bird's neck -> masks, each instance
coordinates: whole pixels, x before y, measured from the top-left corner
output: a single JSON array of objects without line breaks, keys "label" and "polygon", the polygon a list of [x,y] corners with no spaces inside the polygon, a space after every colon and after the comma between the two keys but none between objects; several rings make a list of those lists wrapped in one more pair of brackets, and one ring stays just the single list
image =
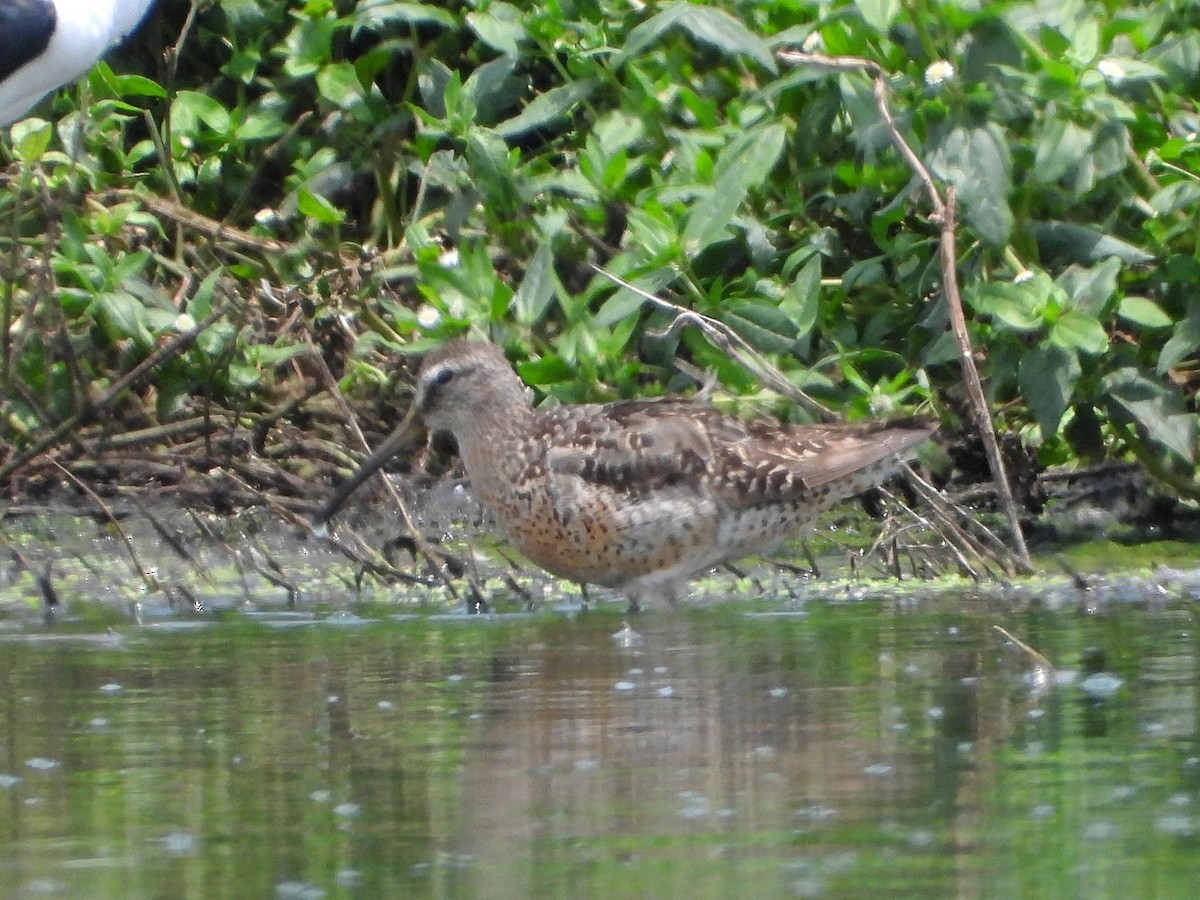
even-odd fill
[{"label": "bird's neck", "polygon": [[521,392],[503,399],[493,397],[490,403],[478,405],[470,422],[456,431],[455,436],[465,466],[473,479],[481,477],[507,477],[507,463],[511,462],[512,451],[532,430],[537,413],[530,405],[522,387]]}]

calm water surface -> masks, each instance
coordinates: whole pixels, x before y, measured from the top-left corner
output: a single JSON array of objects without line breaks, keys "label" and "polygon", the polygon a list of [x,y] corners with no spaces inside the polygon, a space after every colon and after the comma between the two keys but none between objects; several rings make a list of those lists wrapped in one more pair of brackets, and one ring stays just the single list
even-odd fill
[{"label": "calm water surface", "polygon": [[[1006,612],[975,596],[880,598],[649,612],[629,623],[608,607],[576,615],[376,617],[223,613],[73,634],[70,627],[10,629],[0,640],[0,895],[19,897],[1017,897],[1187,897],[1200,881],[1200,744],[1197,740],[1197,638],[1193,597],[1170,591],[1156,606],[1118,601],[1089,616],[1073,609]],[[995,631],[998,624],[1055,661],[1051,672]]]}]

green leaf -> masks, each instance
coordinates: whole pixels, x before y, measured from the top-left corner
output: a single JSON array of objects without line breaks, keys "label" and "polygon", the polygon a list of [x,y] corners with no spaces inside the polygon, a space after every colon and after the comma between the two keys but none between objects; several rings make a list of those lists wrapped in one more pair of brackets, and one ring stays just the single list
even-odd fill
[{"label": "green leaf", "polygon": [[359,29],[373,29],[397,23],[407,25],[439,25],[445,28],[452,28],[458,25],[453,15],[448,11],[433,5],[407,2],[372,2],[368,0],[356,8],[352,35],[356,36]]},{"label": "green leaf", "polygon": [[39,118],[29,118],[16,122],[11,129],[11,137],[13,149],[20,160],[27,164],[35,164],[43,158],[53,135],[53,129],[50,122]]},{"label": "green leaf", "polygon": [[679,236],[669,221],[664,221],[662,217],[644,209],[635,207],[628,211],[627,225],[636,245],[653,258],[661,256],[674,256],[678,251]]},{"label": "green leaf", "polygon": [[1160,353],[1156,371],[1161,376],[1182,359],[1200,349],[1200,298],[1192,301],[1187,316],[1176,324],[1173,335],[1166,343]]},{"label": "green leaf", "polygon": [[469,13],[466,18],[468,24],[481,40],[497,52],[516,57],[519,52],[519,44],[528,38],[528,33],[520,11],[514,6],[505,2],[494,2],[487,5],[486,11]]},{"label": "green leaf", "polygon": [[[605,301],[592,320],[594,327],[607,328],[614,324],[638,313],[647,301],[637,293],[622,287]],[[664,267],[635,277],[623,276],[628,281],[647,293],[656,295],[674,281],[679,274],[671,267]],[[596,275],[604,282],[608,281],[604,276]]]},{"label": "green leaf", "polygon": [[1200,201],[1200,183],[1193,180],[1180,180],[1160,189],[1151,196],[1149,204],[1160,217],[1179,210],[1190,207]]},{"label": "green leaf", "polygon": [[512,305],[518,322],[524,325],[532,325],[540,320],[555,294],[556,280],[553,264],[553,254],[550,242],[546,240],[539,245],[512,300]]},{"label": "green leaf", "polygon": [[608,191],[615,191],[624,181],[628,173],[629,163],[628,157],[624,150],[618,150],[610,157],[605,165],[602,175],[602,184]]},{"label": "green leaf", "polygon": [[1092,133],[1072,122],[1059,119],[1051,119],[1046,124],[1037,140],[1034,164],[1031,174],[1034,181],[1043,184],[1055,183],[1068,172],[1074,170],[1086,156],[1092,142]]},{"label": "green leaf", "polygon": [[924,348],[919,360],[920,366],[927,367],[955,362],[959,359],[959,350],[955,338],[951,331],[947,330],[938,335],[935,339]]},{"label": "green leaf", "polygon": [[776,122],[765,127],[749,131],[732,141],[728,147],[721,152],[714,168],[714,172],[718,180],[749,186],[763,183],[781,155],[787,135],[787,126],[780,122]]},{"label": "green leaf", "polygon": [[517,59],[504,54],[476,68],[462,87],[463,92],[477,110],[477,120],[482,124],[492,124],[519,106],[519,102],[528,92],[528,77],[515,75]]},{"label": "green leaf", "polygon": [[878,255],[855,261],[844,273],[841,278],[843,291],[850,292],[856,289],[885,283],[889,276],[883,265],[884,256]]},{"label": "green leaf", "polygon": [[577,375],[569,364],[558,355],[547,353],[539,358],[526,361],[518,365],[517,370],[521,378],[526,384],[540,386],[551,385],[570,380]]},{"label": "green leaf", "polygon": [[[457,72],[451,72],[444,84],[444,90],[442,96],[442,103],[447,124],[452,131],[460,132],[466,130],[466,126],[475,120],[476,108],[472,96],[466,92]],[[431,71],[437,71],[435,67],[431,67]]]},{"label": "green leaf", "polygon": [[153,337],[146,323],[146,309],[140,301],[126,290],[102,292],[96,295],[93,304],[93,313],[108,336],[114,340],[125,340],[132,339],[140,348],[145,349],[153,345]]},{"label": "green leaf", "polygon": [[199,322],[207,318],[212,310],[212,304],[217,284],[224,273],[224,267],[216,267],[202,281],[188,301],[187,306],[187,311],[195,321]]},{"label": "green leaf", "polygon": [[112,271],[112,279],[115,283],[122,284],[128,279],[141,274],[141,273],[152,258],[153,254],[150,250],[141,250],[136,252],[122,255],[115,260]]},{"label": "green leaf", "polygon": [[1013,225],[1013,215],[1007,199],[1011,186],[1011,160],[1006,137],[994,122],[981,126],[957,126],[952,128],[934,148],[928,159],[928,165],[934,173],[954,186],[965,213],[964,220],[982,240],[996,248],[1007,244]]},{"label": "green leaf", "polygon": [[354,66],[350,62],[333,64],[322,67],[317,73],[316,82],[320,95],[341,109],[347,109],[362,102],[364,95],[363,89]]},{"label": "green leaf", "polygon": [[689,255],[696,255],[715,242],[727,236],[727,228],[751,187],[764,181],[779,158],[786,138],[786,129],[780,122],[743,136],[728,147],[721,155],[717,165],[718,179],[708,195],[692,207],[683,234],[684,248]]},{"label": "green leaf", "polygon": [[250,142],[270,140],[278,137],[287,131],[287,125],[277,117],[252,114],[238,124],[233,135],[237,141]]},{"label": "green leaf", "polygon": [[262,379],[261,370],[257,367],[239,361],[230,364],[227,370],[230,386],[234,391],[243,392],[249,392],[259,387]]},{"label": "green leaf", "polygon": [[116,95],[121,97],[138,96],[160,98],[166,98],[169,94],[159,83],[149,78],[134,74],[115,75],[111,81]]},{"label": "green leaf", "polygon": [[506,144],[493,130],[481,128],[472,128],[466,141],[466,157],[478,188],[483,192],[488,202],[493,204],[492,215],[503,216],[512,214],[520,203],[520,193]]},{"label": "green leaf", "polygon": [[1167,35],[1162,42],[1149,48],[1143,57],[1150,63],[1159,65],[1171,80],[1181,82],[1194,78],[1200,71],[1200,31],[1191,28],[1172,35]]},{"label": "green leaf", "polygon": [[1153,261],[1154,256],[1127,242],[1109,235],[1092,227],[1065,222],[1052,221],[1031,223],[1030,228],[1038,242],[1042,257],[1061,262],[1075,261],[1089,264],[1099,262],[1113,255],[1128,265],[1141,265]]},{"label": "green leaf", "polygon": [[418,69],[417,80],[420,104],[413,104],[413,110],[428,126],[433,127],[447,115],[446,96],[451,89],[451,82],[457,83],[453,90],[462,93],[461,79],[458,73],[451,70],[439,60],[431,59]]},{"label": "green leaf", "polygon": [[214,361],[224,356],[229,348],[233,345],[238,335],[237,329],[227,321],[218,321],[202,333],[197,340],[197,346],[200,351]]},{"label": "green leaf", "polygon": [[1076,65],[1081,67],[1090,64],[1096,57],[1099,51],[1100,43],[1100,30],[1098,22],[1093,17],[1084,16],[1076,18],[1067,32],[1070,42],[1066,52],[1067,59]]},{"label": "green leaf", "polygon": [[1040,273],[1035,277],[1018,283],[1008,282],[977,283],[967,288],[963,295],[973,309],[980,313],[988,315],[1018,331],[1029,331],[1041,327],[1044,321],[1044,311],[1050,295],[1050,284],[1045,275]]},{"label": "green leaf", "polygon": [[693,5],[689,3],[679,21],[680,26],[696,40],[728,55],[738,54],[752,59],[772,74],[777,73],[777,65],[769,46],[757,35],[747,29],[743,23],[727,12],[712,6]]},{"label": "green leaf", "polygon": [[[225,134],[230,130],[231,121],[228,111],[215,99],[206,94],[187,90],[180,90],[176,94],[172,107],[174,120],[178,126],[181,115],[191,121],[198,120],[220,134]],[[184,130],[191,131],[195,129],[188,128]]]},{"label": "green leaf", "polygon": [[1168,389],[1164,384],[1148,377],[1134,367],[1125,367],[1106,376],[1103,381],[1105,405],[1111,415],[1119,421],[1135,421],[1148,438],[1190,463],[1194,461],[1196,430],[1195,416],[1187,413],[1182,399],[1176,390]]},{"label": "green leaf", "polygon": [[676,25],[682,16],[687,14],[690,4],[686,2],[675,2],[635,27],[627,34],[621,49],[614,58],[614,63],[619,64],[637,56]]},{"label": "green leaf", "polygon": [[1123,319],[1133,324],[1149,329],[1168,327],[1173,324],[1172,320],[1161,308],[1158,304],[1148,298],[1137,296],[1126,296],[1119,301],[1118,308],[1118,315]]},{"label": "green leaf", "polygon": [[592,319],[592,323],[599,328],[606,328],[629,317],[637,314],[646,301],[636,293],[624,288],[622,288],[605,300]]},{"label": "green leaf", "polygon": [[302,186],[297,190],[297,205],[300,212],[307,217],[312,219],[323,225],[332,225],[341,223],[344,219],[344,213],[338,209],[328,200],[324,197],[314,193],[306,187]]},{"label": "green leaf", "polygon": [[1035,417],[1044,441],[1056,436],[1063,415],[1070,402],[1074,388],[1081,374],[1081,367],[1075,353],[1058,346],[1045,342],[1022,355],[1018,369],[1018,382],[1022,393]]},{"label": "green leaf", "polygon": [[722,10],[709,6],[694,5],[687,2],[676,2],[631,30],[626,37],[621,50],[614,58],[614,64],[619,65],[642,54],[649,46],[675,27],[681,28],[697,41],[704,43],[725,54],[748,56],[773,74],[777,71],[775,60],[767,43],[749,30],[737,19]]},{"label": "green leaf", "polygon": [[706,199],[693,207],[689,215],[683,236],[684,250],[690,256],[696,256],[713,243],[729,237],[728,226],[745,196],[746,189],[736,190],[724,189],[719,182]]},{"label": "green leaf", "polygon": [[797,336],[805,335],[811,331],[816,322],[819,310],[821,267],[821,260],[819,254],[814,254],[796,274],[779,305],[779,309],[795,326]]},{"label": "green leaf", "polygon": [[1102,325],[1094,318],[1082,312],[1071,310],[1062,314],[1052,327],[1049,336],[1050,341],[1065,349],[1074,349],[1091,354],[1103,353],[1108,347],[1108,337]]},{"label": "green leaf", "polygon": [[855,0],[855,5],[866,23],[877,32],[886,33],[892,26],[900,10],[900,0]]},{"label": "green leaf", "polygon": [[1094,316],[1100,315],[1116,292],[1117,278],[1121,269],[1121,261],[1115,257],[1111,257],[1090,268],[1076,265],[1070,266],[1054,281],[1065,293],[1075,307],[1081,311]]},{"label": "green leaf", "polygon": [[517,115],[498,124],[494,130],[503,137],[510,139],[523,135],[532,130],[546,126],[563,115],[581,101],[588,97],[598,86],[598,79],[586,78],[553,88],[538,96]]},{"label": "green leaf", "polygon": [[794,324],[774,305],[766,302],[747,300],[736,302],[722,311],[721,318],[757,350],[770,353],[789,353],[794,346],[797,334]]}]

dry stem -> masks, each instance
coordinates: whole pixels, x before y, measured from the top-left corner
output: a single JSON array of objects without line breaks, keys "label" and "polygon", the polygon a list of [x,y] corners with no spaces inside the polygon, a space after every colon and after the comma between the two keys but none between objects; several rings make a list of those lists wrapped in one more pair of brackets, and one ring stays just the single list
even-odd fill
[{"label": "dry stem", "polygon": [[1033,571],[1020,523],[1019,511],[1011,490],[990,411],[975,362],[974,351],[967,328],[956,272],[956,214],[953,188],[948,189],[944,199],[930,172],[900,132],[889,106],[886,73],[877,63],[861,57],[833,57],[785,50],[777,55],[786,63],[824,68],[838,72],[864,71],[872,77],[876,102],[880,114],[888,129],[894,146],[923,185],[932,208],[931,219],[940,229],[939,253],[945,298],[976,428],[983,443],[1001,507],[1007,519],[1013,543],[1014,556],[1023,570]]}]

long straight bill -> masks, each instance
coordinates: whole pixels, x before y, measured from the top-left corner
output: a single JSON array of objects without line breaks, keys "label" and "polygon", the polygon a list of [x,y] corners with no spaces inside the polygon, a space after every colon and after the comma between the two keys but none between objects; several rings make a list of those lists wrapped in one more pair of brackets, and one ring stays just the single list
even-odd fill
[{"label": "long straight bill", "polygon": [[315,529],[323,530],[329,520],[337,513],[348,497],[388,461],[403,445],[413,431],[416,419],[414,406],[397,427],[359,468],[354,474],[340,484],[329,497],[313,521]]}]

